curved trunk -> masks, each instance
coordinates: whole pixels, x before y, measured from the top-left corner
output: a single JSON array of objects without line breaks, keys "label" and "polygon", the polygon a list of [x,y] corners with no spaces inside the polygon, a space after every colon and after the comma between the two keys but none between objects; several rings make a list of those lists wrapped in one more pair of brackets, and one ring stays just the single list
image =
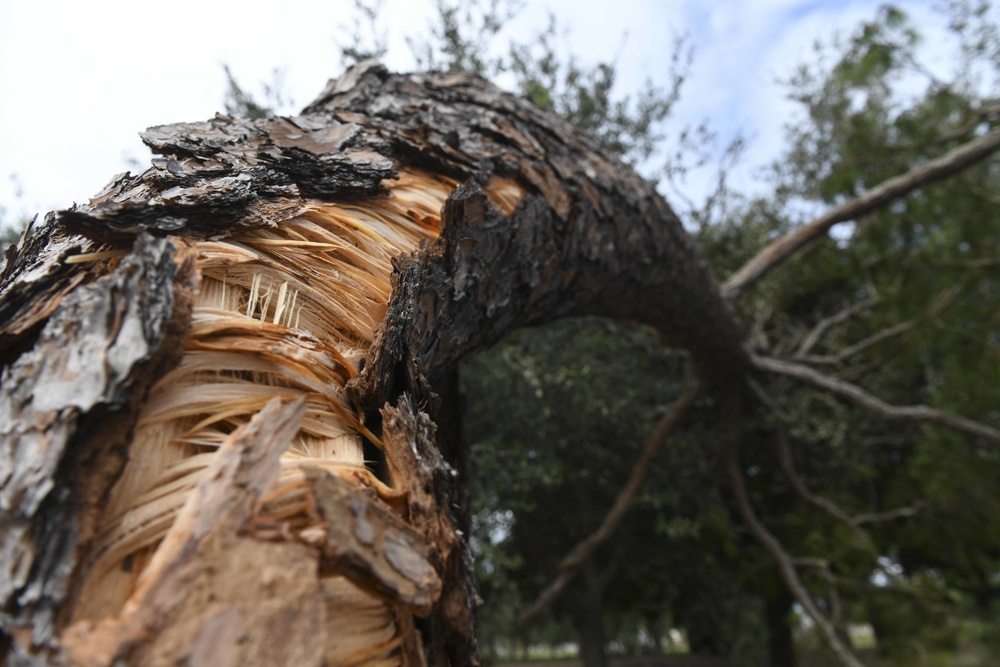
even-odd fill
[{"label": "curved trunk", "polygon": [[689,350],[705,380],[725,385],[747,368],[738,327],[705,261],[654,188],[564,122],[471,76],[452,74],[392,75],[379,65],[363,64],[336,80],[298,117],[249,121],[219,116],[208,122],[150,128],[142,137],[159,156],[141,176],[121,175],[87,206],[61,212],[21,240],[0,276],[3,456],[0,462],[0,592],[11,663],[50,658],[86,665],[135,664],[476,664],[474,596],[468,548],[452,514],[454,475],[435,445],[436,384],[464,357],[491,344],[512,328],[585,313],[625,318],[655,326],[669,342]]}]

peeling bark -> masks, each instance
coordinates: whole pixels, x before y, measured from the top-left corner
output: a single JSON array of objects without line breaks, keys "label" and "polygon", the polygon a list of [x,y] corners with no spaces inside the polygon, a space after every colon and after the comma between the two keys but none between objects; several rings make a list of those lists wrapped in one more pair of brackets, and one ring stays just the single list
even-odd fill
[{"label": "peeling bark", "polygon": [[[92,534],[94,510],[123,461],[119,450],[126,443],[134,416],[133,411],[153,379],[163,370],[177,350],[178,332],[187,324],[193,265],[185,248],[169,240],[139,236],[129,257],[111,273],[62,296],[77,280],[48,280],[49,272],[38,272],[57,298],[33,346],[2,371],[0,399],[0,426],[3,438],[3,455],[0,459],[0,567],[0,595],[10,628],[31,628],[33,643],[47,645],[55,639],[61,606],[73,585],[70,577],[77,563],[78,546]],[[13,322],[19,325],[43,312],[27,302]],[[17,284],[31,282],[22,273]]]},{"label": "peeling bark", "polygon": [[357,583],[407,607],[420,616],[426,615],[441,593],[441,580],[428,560],[426,547],[419,533],[378,500],[374,493],[368,492],[323,471],[316,471],[309,476],[320,516],[327,523],[320,531],[309,536],[310,541],[320,546],[322,555],[321,566],[341,573]]}]

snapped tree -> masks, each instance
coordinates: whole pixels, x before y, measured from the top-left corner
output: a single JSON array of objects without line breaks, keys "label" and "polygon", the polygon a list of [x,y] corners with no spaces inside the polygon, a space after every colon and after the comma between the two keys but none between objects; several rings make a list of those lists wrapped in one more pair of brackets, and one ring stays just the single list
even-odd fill
[{"label": "snapped tree", "polygon": [[[759,370],[798,376],[901,419],[933,419],[988,441],[1000,440],[994,428],[939,411],[891,408],[846,382],[800,371],[750,353],[729,301],[802,246],[803,231],[777,240],[722,286],[656,190],[594,141],[529,103],[464,74],[395,75],[367,62],[334,81],[299,117],[246,120],[229,118],[152,128],[142,136],[158,156],[142,175],[119,177],[87,206],[58,213],[10,249],[0,284],[4,474],[0,487],[3,623],[11,663],[50,659],[92,665],[225,661],[252,664],[476,664],[474,591],[466,542],[454,519],[455,479],[435,444],[436,397],[430,386],[457,363],[515,328],[572,316],[596,314],[644,323],[691,356],[699,378],[668,411],[603,526],[564,561],[563,573],[540,602],[552,598],[614,528],[668,432],[699,391],[718,398],[722,461],[747,524],[776,560],[787,585],[845,664],[859,664],[800,581],[789,554],[753,513],[738,461],[739,433],[750,376]],[[879,206],[983,158],[1000,143],[991,133],[877,190]],[[829,216],[805,228],[818,237],[837,217]],[[865,204],[844,205],[857,215]]]}]

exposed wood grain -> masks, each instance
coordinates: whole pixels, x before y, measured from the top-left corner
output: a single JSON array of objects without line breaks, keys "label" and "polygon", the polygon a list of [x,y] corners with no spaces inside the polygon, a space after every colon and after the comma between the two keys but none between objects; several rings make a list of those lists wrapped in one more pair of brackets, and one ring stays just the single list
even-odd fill
[{"label": "exposed wood grain", "polygon": [[[253,609],[255,595],[245,596],[249,583],[270,576],[267,571],[281,561],[293,571],[310,562],[286,553],[288,549],[240,540],[239,535],[251,517],[256,503],[277,479],[279,457],[297,431],[305,409],[301,399],[286,405],[274,398],[249,424],[233,433],[188,501],[145,573],[143,580],[120,615],[99,622],[81,621],[70,627],[64,640],[65,655],[72,664],[93,667],[121,664],[189,664],[192,656],[204,651],[205,633],[215,630],[234,639],[215,649],[233,654],[234,664],[268,664],[266,657],[275,650],[268,645],[278,643],[287,646],[283,655],[296,657],[296,664],[320,665],[323,644],[310,641],[320,629],[314,556],[310,566],[295,575],[314,595],[303,599],[299,587],[285,586],[265,614]],[[298,619],[298,631],[291,632],[275,622],[282,614],[272,607],[276,604],[289,620]],[[244,552],[237,569],[223,566],[230,551]],[[256,549],[256,557],[247,555],[247,548]],[[261,626],[261,620],[271,622],[271,627]]]}]

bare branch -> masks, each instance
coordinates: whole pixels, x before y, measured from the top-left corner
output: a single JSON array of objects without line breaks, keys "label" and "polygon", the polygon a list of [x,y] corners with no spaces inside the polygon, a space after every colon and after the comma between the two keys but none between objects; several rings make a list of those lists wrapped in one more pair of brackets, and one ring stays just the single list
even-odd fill
[{"label": "bare branch", "polygon": [[836,373],[835,378],[849,382],[859,379],[870,372],[881,368],[884,363],[884,358],[880,357],[873,360],[867,363],[852,367]]},{"label": "bare branch", "polygon": [[800,359],[812,363],[841,366],[849,358],[867,349],[892,338],[908,332],[916,326],[917,321],[910,320],[882,330],[864,339],[853,345],[844,348],[836,354],[830,355],[797,357]]},{"label": "bare branch", "polygon": [[753,285],[771,270],[789,258],[804,246],[823,235],[835,224],[861,217],[918,188],[947,177],[987,157],[1000,148],[1000,130],[994,130],[918,167],[882,183],[860,196],[832,209],[807,224],[797,228],[766,246],[731,276],[723,285],[723,293],[727,297],[735,300],[748,287]]},{"label": "bare branch", "polygon": [[924,509],[930,506],[930,501],[925,500],[921,500],[908,507],[902,507],[882,512],[857,515],[853,519],[854,523],[860,526],[864,524],[891,521],[900,518],[907,518],[915,515]]},{"label": "bare branch", "polygon": [[576,545],[560,563],[558,576],[518,618],[518,623],[522,625],[533,618],[559,595],[575,575],[577,571],[599,546],[608,539],[620,523],[631,500],[642,484],[652,461],[656,458],[663,443],[687,409],[701,392],[702,387],[699,383],[691,386],[671,405],[656,427],[634,467],[628,482],[620,491],[612,507],[597,530]]},{"label": "bare branch", "polygon": [[829,499],[812,493],[804,484],[796,471],[789,441],[786,424],[775,402],[756,381],[749,380],[749,385],[760,401],[770,409],[776,416],[779,456],[781,466],[796,492],[808,502],[818,507],[853,530],[858,530],[856,523],[850,516]]},{"label": "bare branch", "polygon": [[755,381],[751,379],[748,382],[758,399],[774,413],[777,421],[779,460],[782,468],[797,493],[804,499],[827,513],[851,529],[864,534],[860,527],[862,524],[888,521],[912,516],[931,503],[922,501],[908,507],[904,507],[878,513],[871,513],[852,516],[826,497],[812,493],[805,485],[795,468],[785,418],[773,398]]},{"label": "bare branch", "polygon": [[920,589],[905,581],[901,581],[883,568],[877,566],[873,571],[882,575],[892,582],[891,587],[874,583],[868,578],[855,578],[838,575],[832,572],[831,563],[827,559],[815,557],[792,557],[792,563],[797,567],[809,567],[824,570],[823,577],[842,587],[847,586],[858,589],[876,589],[881,592],[888,592],[913,598],[923,603],[932,602],[948,602],[947,594],[941,591]]},{"label": "bare branch", "polygon": [[984,268],[1000,266],[1000,258],[996,257],[985,257],[981,258],[973,258],[961,260],[955,260],[936,262],[938,266],[951,266],[971,268]]},{"label": "bare branch", "polygon": [[842,613],[842,607],[837,586],[839,578],[832,572],[830,560],[821,558],[797,557],[792,559],[793,564],[797,566],[802,566],[811,567],[819,570],[821,575],[828,585],[830,601],[830,622],[836,627],[840,625]]},{"label": "bare branch", "polygon": [[850,306],[840,311],[829,317],[820,320],[803,341],[796,355],[797,359],[806,356],[828,330],[832,327],[848,319],[854,315],[878,303],[879,299],[877,296],[873,296]]},{"label": "bare branch", "polygon": [[745,485],[739,463],[737,446],[727,446],[727,467],[738,505],[744,520],[754,535],[770,554],[777,564],[784,580],[791,593],[809,616],[841,664],[847,667],[863,667],[863,664],[840,639],[833,624],[826,617],[817,606],[799,578],[795,568],[795,563],[781,543],[760,521],[753,510]]},{"label": "bare branch", "polygon": [[954,301],[965,281],[960,281],[958,285],[953,285],[942,291],[928,310],[921,318],[899,323],[878,332],[832,355],[805,356],[800,352],[796,359],[812,363],[827,364],[841,366],[849,358],[867,349],[911,330],[921,321],[935,318]]},{"label": "bare branch", "polygon": [[858,386],[820,373],[806,366],[786,361],[766,357],[752,356],[751,361],[757,369],[789,376],[828,390],[876,412],[888,419],[929,422],[939,424],[1000,444],[1000,430],[967,418],[923,405],[903,406],[893,406],[870,394]]}]

